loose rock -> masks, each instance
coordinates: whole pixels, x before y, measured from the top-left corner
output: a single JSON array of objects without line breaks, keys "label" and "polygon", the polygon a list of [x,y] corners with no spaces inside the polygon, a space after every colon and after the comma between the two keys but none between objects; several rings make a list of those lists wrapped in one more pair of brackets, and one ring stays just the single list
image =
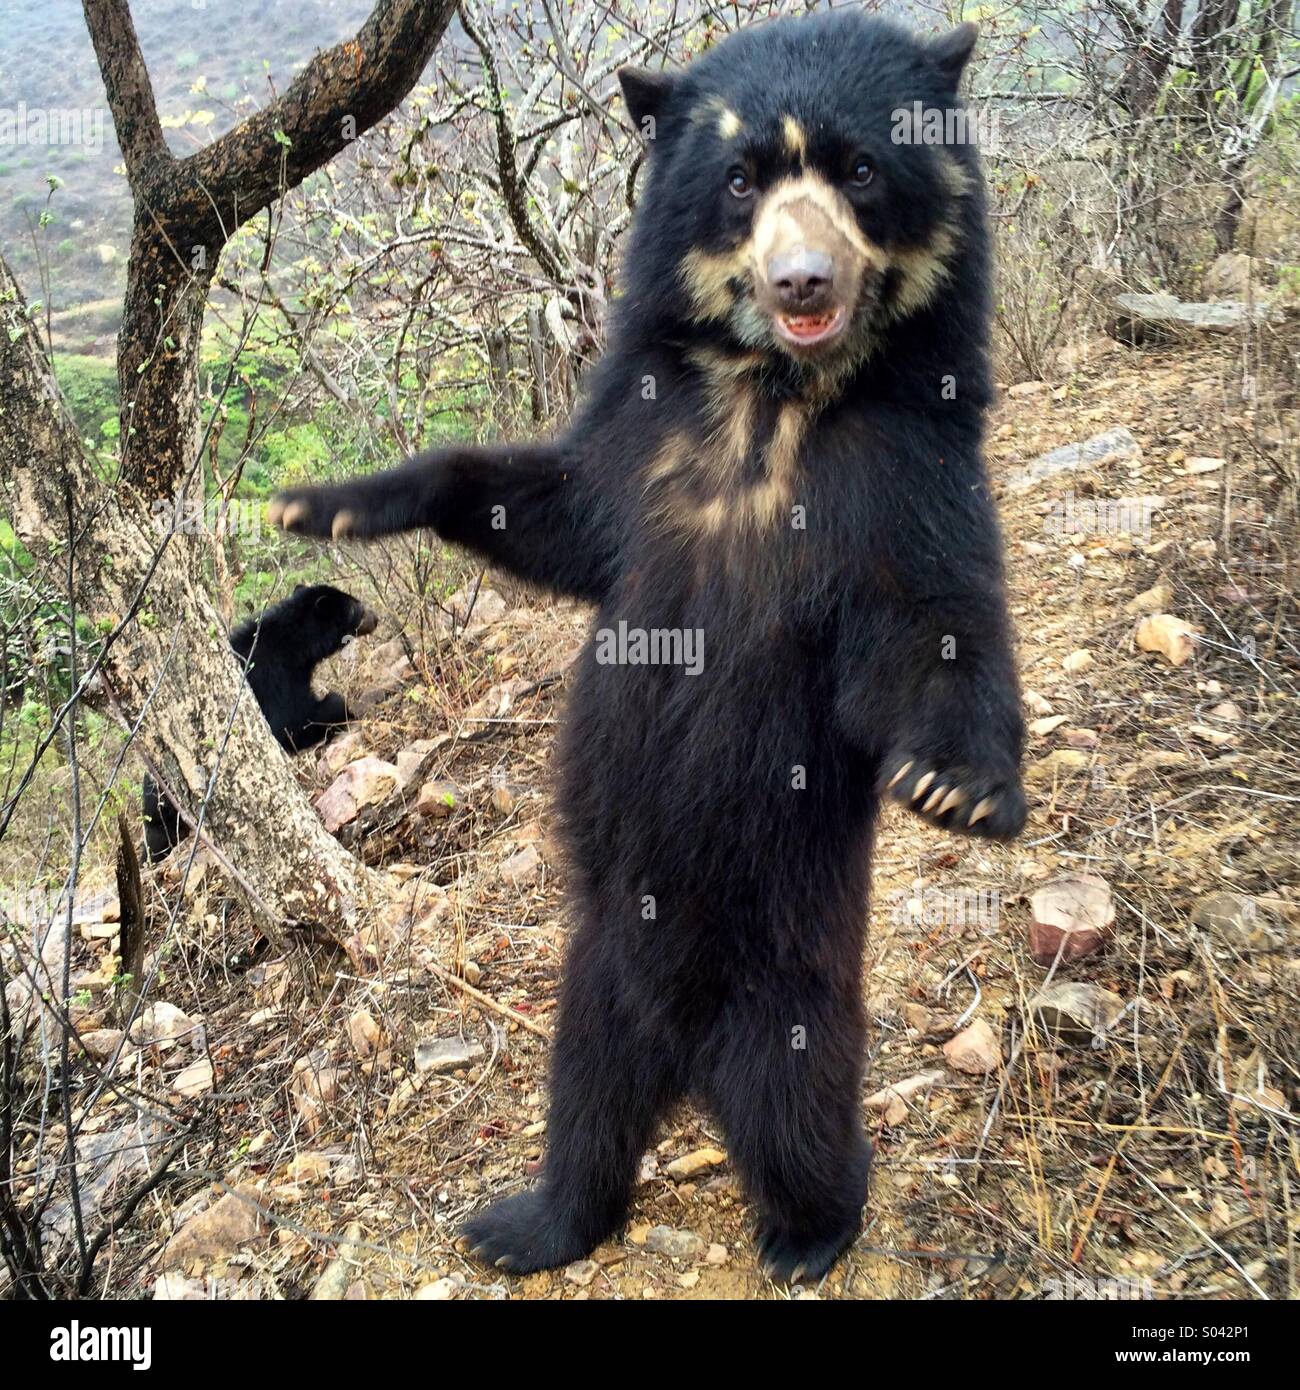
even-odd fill
[{"label": "loose rock", "polygon": [[456,784],[448,780],[435,779],[424,783],[419,792],[416,804],[416,813],[425,818],[442,819],[449,817],[463,799],[460,790]]},{"label": "loose rock", "polygon": [[1037,994],[1030,1002],[1029,1007],[1038,1016],[1046,1030],[1061,1041],[1079,1042],[1103,1035],[1124,1011],[1123,1000],[1116,994],[1099,986],[1084,982],[1062,982],[1052,984]]},{"label": "loose rock", "polygon": [[524,888],[535,882],[540,875],[542,866],[541,856],[532,845],[527,845],[512,855],[501,864],[500,872],[503,879],[516,888]]},{"label": "loose rock", "polygon": [[1085,441],[1069,444],[1052,450],[1036,458],[1010,476],[1006,487],[1013,492],[1026,491],[1040,481],[1062,474],[1087,469],[1096,469],[1117,461],[1137,459],[1141,453],[1137,440],[1127,428],[1121,426],[1091,437]]},{"label": "loose rock", "polygon": [[1050,882],[1034,892],[1030,899],[1032,918],[1029,942],[1031,955],[1039,965],[1049,965],[1059,957],[1063,961],[1077,960],[1095,952],[1104,941],[1115,919],[1115,910],[1109,885],[1102,879],[1089,875],[1067,875]]},{"label": "loose rock", "polygon": [[364,807],[384,801],[400,784],[400,776],[395,765],[373,756],[364,756],[349,763],[314,803],[328,831],[332,834],[353,821]]},{"label": "loose rock", "polygon": [[942,1051],[949,1064],[959,1071],[972,1075],[984,1075],[994,1071],[1002,1064],[1001,1043],[986,1019],[979,1018],[944,1045]]},{"label": "loose rock", "polygon": [[646,1249],[677,1260],[694,1261],[704,1258],[709,1244],[694,1232],[660,1225],[652,1228],[645,1234],[644,1245]]},{"label": "loose rock", "polygon": [[415,1051],[415,1067],[418,1072],[439,1074],[459,1070],[470,1066],[484,1058],[485,1052],[484,1046],[476,1041],[458,1038],[426,1040],[418,1044]]},{"label": "loose rock", "polygon": [[1196,650],[1196,630],[1184,621],[1167,613],[1160,613],[1145,618],[1139,624],[1135,634],[1136,645],[1142,650],[1161,654],[1172,666],[1179,666],[1185,663]]},{"label": "loose rock", "polygon": [[1277,942],[1282,934],[1276,920],[1252,897],[1231,892],[1219,892],[1200,898],[1194,905],[1191,916],[1193,925],[1208,933],[1218,944],[1233,949],[1257,949]]},{"label": "loose rock", "polygon": [[694,1151],[678,1158],[669,1163],[665,1169],[666,1174],[675,1181],[681,1181],[693,1178],[725,1162],[726,1154],[717,1148],[706,1147]]},{"label": "loose rock", "polygon": [[188,1268],[196,1259],[208,1262],[225,1257],[255,1240],[263,1228],[258,1188],[245,1185],[223,1195],[184,1224],[169,1241],[159,1260],[159,1269]]}]

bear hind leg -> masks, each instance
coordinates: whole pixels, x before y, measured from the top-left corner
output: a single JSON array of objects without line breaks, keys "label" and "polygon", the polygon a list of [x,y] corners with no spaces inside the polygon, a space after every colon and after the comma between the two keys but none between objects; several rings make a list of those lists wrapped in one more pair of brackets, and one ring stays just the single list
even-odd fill
[{"label": "bear hind leg", "polygon": [[757,1010],[732,1024],[713,1076],[710,1097],[724,1125],[730,1154],[758,1211],[758,1246],[764,1269],[775,1282],[821,1279],[860,1232],[872,1151],[862,1127],[859,1096],[865,1031],[855,1002],[839,1011],[806,1010],[804,1020],[779,1017],[790,1010]]},{"label": "bear hind leg", "polygon": [[517,1274],[566,1265],[582,1258],[619,1228],[626,1217],[640,1156],[650,1142],[657,1120],[680,1095],[678,1058],[670,1043],[648,1039],[633,1028],[612,997],[614,992],[598,972],[570,960],[552,1061],[546,1156],[542,1181],[537,1187],[500,1200],[468,1220],[462,1230],[476,1259]]}]

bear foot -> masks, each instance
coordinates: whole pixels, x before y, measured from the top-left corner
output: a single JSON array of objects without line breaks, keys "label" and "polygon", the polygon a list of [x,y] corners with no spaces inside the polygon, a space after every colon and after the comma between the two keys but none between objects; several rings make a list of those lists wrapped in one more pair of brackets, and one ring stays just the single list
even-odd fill
[{"label": "bear foot", "polygon": [[758,1236],[759,1256],[765,1272],[774,1282],[790,1284],[821,1279],[856,1238],[861,1228],[860,1213],[856,1215],[839,1230],[829,1235],[824,1233],[813,1234],[775,1225],[761,1227]]},{"label": "bear foot", "polygon": [[1026,798],[1014,774],[1008,777],[989,776],[967,768],[945,768],[917,755],[905,755],[891,759],[886,768],[885,793],[936,827],[983,838],[1009,840],[1021,833],[1027,817]]},{"label": "bear foot", "polygon": [[469,1244],[469,1253],[479,1262],[517,1274],[568,1265],[586,1256],[602,1237],[578,1230],[571,1216],[556,1205],[543,1189],[533,1189],[496,1202],[467,1221],[460,1231]]}]

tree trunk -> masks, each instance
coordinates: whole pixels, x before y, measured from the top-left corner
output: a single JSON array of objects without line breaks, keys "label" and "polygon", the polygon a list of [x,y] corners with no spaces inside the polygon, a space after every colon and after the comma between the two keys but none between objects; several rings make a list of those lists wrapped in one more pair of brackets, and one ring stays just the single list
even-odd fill
[{"label": "tree trunk", "polygon": [[451,0],[380,0],[356,37],[316,54],[282,96],[188,158],[176,159],[166,146],[127,0],[82,0],[136,204],[124,315],[118,343],[123,479],[151,498],[173,496],[190,468],[197,429],[198,350],[207,293],[225,243],[241,227],[341,151],[397,105],[423,71],[455,8]]},{"label": "tree trunk", "polygon": [[100,666],[83,680],[128,731],[133,728],[160,783],[184,811],[200,809],[201,823],[238,890],[272,931],[282,921],[312,923],[346,936],[358,913],[380,900],[383,884],[330,837],[293,776],[287,757],[275,742],[230,652],[220,617],[198,577],[203,569],[186,547],[208,544],[205,535],[161,534],[152,510],[132,487],[113,488],[96,477],[66,411],[37,335],[6,263],[0,257],[0,487],[13,528],[33,556],[49,561],[51,573],[66,573],[71,552],[72,600],[78,613],[106,637]]},{"label": "tree trunk", "polygon": [[[79,442],[13,276],[0,256],[0,491],[15,532],[105,642],[96,669],[86,672],[76,699],[93,689],[135,741],[160,786],[186,815],[195,814],[202,834],[264,927],[274,935],[280,922],[310,923],[344,936],[384,892],[384,879],[360,866],[328,833],[303,794],[229,651],[224,625],[204,585],[211,540],[203,527],[180,532],[158,524],[156,500],[173,498],[203,474],[197,450],[199,346],[209,286],[228,237],[392,110],[422,73],[454,10],[453,0],[379,0],[357,36],[313,56],[282,96],[188,158],[178,159],[167,149],[127,0],[82,0],[136,206],[117,365],[121,395],[121,471],[115,486],[99,477]],[[0,837],[16,802],[0,812]],[[75,698],[60,717],[76,718]]]}]

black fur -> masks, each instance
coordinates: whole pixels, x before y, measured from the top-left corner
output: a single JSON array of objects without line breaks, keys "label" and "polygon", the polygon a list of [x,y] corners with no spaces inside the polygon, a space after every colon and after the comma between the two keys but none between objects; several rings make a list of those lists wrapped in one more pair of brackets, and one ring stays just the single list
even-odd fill
[{"label": "black fur", "polygon": [[[317,698],[310,685],[314,669],[320,662],[340,650],[350,637],[375,630],[376,615],[357,599],[329,585],[297,586],[289,597],[236,627],[230,638],[231,647],[246,668],[248,685],[282,749],[295,754],[323,741],[332,730],[350,718],[343,696],[334,691]],[[143,779],[142,796],[147,861],[156,863],[190,833],[175,806],[147,773]]]},{"label": "black fur", "polygon": [[[987,401],[988,239],[974,150],[893,145],[890,113],[915,101],[950,109],[969,41],[933,45],[854,11],[744,30],[674,77],[626,79],[635,117],[655,120],[649,178],[628,252],[612,343],[571,426],[555,443],[433,451],[390,473],[284,494],[277,503],[290,530],[368,536],[427,526],[520,577],[599,605],[596,629],[702,629],[704,669],[600,663],[593,640],[579,665],[560,753],[560,809],[575,864],[573,936],[553,1057],[548,1152],[542,1185],[489,1207],[465,1228],[480,1257],[517,1272],[579,1259],[623,1222],[639,1156],[668,1106],[690,1092],[714,1108],[758,1214],[761,1252],[774,1277],[819,1276],[858,1232],[870,1154],[859,1112],[865,1041],[860,977],[873,823],[883,794],[911,800],[923,776],[964,791],[965,802],[927,816],[937,825],[1001,839],[1017,834],[1026,816],[1018,778],[1022,731],[998,537],[980,450]],[[938,295],[910,312],[894,312],[902,287],[893,267],[855,309],[852,356],[831,371],[767,344],[744,340],[729,309],[703,316],[686,291],[681,267],[691,251],[725,252],[745,240],[752,214],[727,186],[739,156],[761,192],[789,168],[779,132],[786,113],[808,134],[807,162],[832,182],[865,150],[876,172],[868,188],[847,192],[860,230],[898,266],[952,222],[956,247]],[[806,426],[791,486],[807,525],[755,523],[779,424],[788,409]],[[752,415],[752,443],[730,475],[706,465],[737,416],[725,407],[730,389]],[[695,465],[650,477],[679,434],[691,440]],[[744,125],[740,155],[710,111],[721,102]],[[940,161],[945,153],[967,177],[959,193]],[[711,531],[700,519],[717,498],[725,504]]]}]

